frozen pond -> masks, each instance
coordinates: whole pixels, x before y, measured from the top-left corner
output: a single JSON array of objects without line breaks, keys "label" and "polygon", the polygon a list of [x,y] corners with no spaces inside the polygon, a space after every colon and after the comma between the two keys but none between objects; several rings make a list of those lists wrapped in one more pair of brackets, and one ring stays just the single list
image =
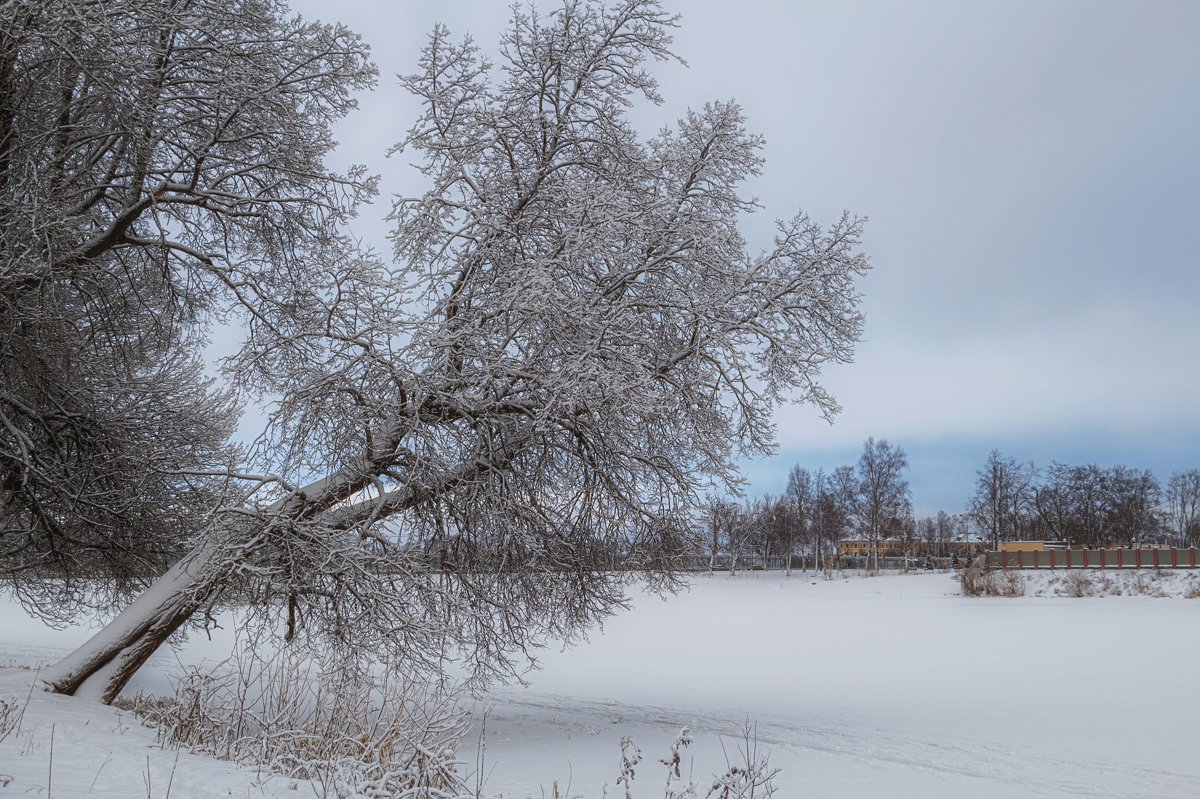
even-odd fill
[{"label": "frozen pond", "polygon": [[[630,736],[644,754],[633,796],[659,799],[666,771],[659,763],[682,726],[693,732],[694,778],[703,792],[711,772],[724,766],[723,746],[734,754],[746,719],[756,723],[759,746],[781,770],[776,797],[1193,797],[1200,796],[1200,717],[1195,700],[1196,663],[1200,663],[1200,599],[1181,598],[1187,585],[1200,585],[1200,573],[1176,573],[1173,599],[1147,596],[963,598],[951,574],[822,577],[792,574],[698,575],[689,591],[670,598],[637,597],[633,612],[622,614],[575,648],[543,652],[541,670],[528,675],[528,685],[497,688],[488,699],[485,763],[487,795],[550,797],[554,781],[583,797],[617,796],[621,736]],[[114,723],[111,709],[40,694],[29,706],[37,737],[0,743],[0,774],[17,775],[0,797],[44,787],[50,735],[57,729],[53,795],[125,796],[132,778],[138,795],[146,795],[139,774],[152,771],[160,789],[178,772],[171,796],[297,796],[293,783],[198,757],[145,748],[152,736],[130,720]],[[52,660],[86,636],[88,630],[47,631],[10,604],[0,606],[0,665]],[[178,663],[228,655],[229,639],[196,637],[180,652],[161,652],[130,688],[164,692]]]}]

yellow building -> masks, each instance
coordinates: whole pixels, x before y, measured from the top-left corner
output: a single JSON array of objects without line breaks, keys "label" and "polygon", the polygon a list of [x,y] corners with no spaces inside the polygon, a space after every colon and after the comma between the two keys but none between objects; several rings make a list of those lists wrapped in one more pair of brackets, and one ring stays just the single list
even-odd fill
[{"label": "yellow building", "polygon": [[[912,557],[929,555],[933,556],[972,555],[985,551],[987,545],[981,541],[965,541],[929,542],[915,539],[908,542],[907,555]],[[865,539],[843,539],[838,542],[837,551],[839,556],[848,557],[863,557],[870,554],[870,542]],[[896,539],[880,539],[877,543],[879,557],[903,557],[906,553],[905,541]]]},{"label": "yellow building", "polygon": [[1044,541],[999,541],[998,551],[1003,552],[1032,551],[1044,551],[1046,548]]},{"label": "yellow building", "polygon": [[1000,541],[998,551],[1003,552],[1016,552],[1045,551],[1048,549],[1058,549],[1064,547],[1057,542],[1035,541]]}]

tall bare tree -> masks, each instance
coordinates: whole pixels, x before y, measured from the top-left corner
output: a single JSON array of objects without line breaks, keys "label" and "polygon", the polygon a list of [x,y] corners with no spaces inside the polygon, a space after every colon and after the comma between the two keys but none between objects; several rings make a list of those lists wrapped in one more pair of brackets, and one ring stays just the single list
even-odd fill
[{"label": "tall bare tree", "polygon": [[710,575],[715,571],[718,557],[722,550],[729,552],[732,529],[740,511],[736,504],[726,499],[708,496],[700,507],[700,516],[703,526],[703,538],[710,552],[709,567]]},{"label": "tall bare tree", "polygon": [[854,533],[861,533],[860,520],[860,504],[859,483],[854,466],[842,465],[835,468],[828,477],[828,489],[826,493],[827,504],[822,515],[822,522],[831,536],[835,553],[839,551],[838,547],[839,541]]},{"label": "tall bare tree", "polygon": [[935,539],[938,545],[938,553],[941,557],[946,555],[948,546],[955,538],[956,532],[962,521],[957,516],[948,514],[944,511],[939,510],[935,522]]},{"label": "tall bare tree", "polygon": [[1077,546],[1100,547],[1112,541],[1116,518],[1112,512],[1112,505],[1105,470],[1094,464],[1078,466],[1052,462],[1047,470],[1045,483],[1036,492],[1036,507],[1049,532],[1059,540]]},{"label": "tall bare tree", "polygon": [[817,472],[812,477],[812,491],[811,528],[810,538],[814,547],[814,564],[817,569],[823,569],[828,557],[825,551],[825,544],[829,543],[831,547],[836,545],[836,539],[829,534],[829,526],[826,522],[825,515],[827,510],[828,478],[823,468],[818,468]]},{"label": "tall bare tree", "polygon": [[1112,520],[1112,539],[1108,543],[1132,540],[1157,540],[1160,536],[1164,526],[1160,508],[1162,497],[1162,488],[1156,477],[1148,470],[1139,470],[1118,465],[1106,471],[1106,485],[1109,496]]},{"label": "tall bare tree", "polygon": [[1036,471],[1032,463],[1021,464],[1011,457],[1006,457],[993,448],[982,468],[977,473],[976,491],[969,503],[968,512],[991,542],[993,549],[998,549],[1000,540],[1010,540],[1016,537],[1021,527],[1021,518],[1032,509]]},{"label": "tall bare tree", "polygon": [[1200,520],[1200,469],[1192,469],[1173,473],[1168,481],[1166,493],[1167,514],[1175,531],[1178,546],[1188,546],[1200,531],[1196,528]]},{"label": "tall bare tree", "polygon": [[902,476],[908,464],[905,452],[899,447],[892,447],[884,438],[878,441],[868,437],[857,465],[856,474],[858,482],[857,513],[861,523],[861,528],[867,537],[872,570],[878,570],[879,543],[882,535],[892,522],[903,522],[910,514],[910,494],[907,480]]},{"label": "tall bare tree", "polygon": [[[795,536],[805,548],[810,537],[807,532],[814,526],[815,494],[819,488],[820,472],[816,478],[805,468],[797,464],[793,466],[789,472],[784,499],[788,500],[796,532]],[[820,540],[818,535],[816,546],[816,558],[820,561]],[[802,553],[802,569],[806,569],[806,553]],[[790,574],[791,562],[791,552],[789,549],[787,567]]]},{"label": "tall bare tree", "polygon": [[[732,458],[771,450],[775,404],[793,395],[830,417],[838,406],[817,382],[823,364],[848,360],[862,327],[854,281],[869,268],[858,248],[862,222],[847,215],[823,229],[801,214],[780,224],[772,247],[751,255],[736,220],[756,206],[738,188],[761,168],[760,145],[733,103],[709,104],[647,142],[639,141],[625,115],[635,97],[659,101],[646,61],[667,58],[674,21],[654,0],[626,0],[612,6],[569,2],[545,16],[516,10],[493,68],[473,43],[436,28],[405,86],[423,101],[422,112],[398,149],[418,160],[430,190],[394,203],[395,268],[357,254],[337,232],[347,213],[373,187],[357,173],[338,179],[322,167],[330,120],[349,108],[348,93],[373,78],[359,41],[340,29],[289,22],[276,2],[245,3],[232,13],[203,3],[175,6],[148,1],[119,7],[138,49],[144,46],[169,93],[123,96],[131,119],[156,135],[141,143],[125,204],[95,236],[148,250],[179,271],[178,297],[239,303],[249,318],[250,338],[228,365],[230,379],[278,399],[267,432],[242,469],[196,467],[192,473],[246,486],[210,507],[203,523],[183,528],[191,549],[93,639],[41,676],[55,690],[112,699],[146,656],[198,611],[230,596],[257,597],[264,616],[287,610],[296,639],[393,654],[407,669],[438,668],[446,656],[465,654],[478,677],[519,667],[519,654],[548,635],[568,637],[622,605],[624,584],[642,574],[655,586],[672,580],[699,488],[734,477]],[[114,87],[125,79],[118,36],[97,56],[95,70]],[[144,229],[125,222],[132,209],[155,218],[165,207],[174,215]],[[44,43],[68,58],[74,39],[47,35]],[[87,238],[70,266],[95,264]]]}]

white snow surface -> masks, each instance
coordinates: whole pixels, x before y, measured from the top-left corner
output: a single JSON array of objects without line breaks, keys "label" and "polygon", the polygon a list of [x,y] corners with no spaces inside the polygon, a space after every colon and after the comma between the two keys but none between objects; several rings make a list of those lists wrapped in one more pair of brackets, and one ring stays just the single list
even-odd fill
[{"label": "white snow surface", "polygon": [[[688,750],[697,783],[724,766],[723,748],[734,755],[746,719],[756,724],[758,743],[779,769],[777,797],[1200,797],[1200,714],[1195,691],[1200,652],[1200,599],[1183,598],[1200,573],[1175,572],[1160,582],[1168,597],[1122,595],[1077,599],[1051,596],[1057,575],[1031,575],[1028,597],[963,598],[952,574],[823,577],[799,572],[792,574],[697,575],[690,590],[668,598],[638,596],[633,611],[619,615],[577,647],[543,652],[541,669],[526,676],[528,685],[497,688],[479,704],[486,711],[486,793],[511,797],[552,795],[553,781],[582,797],[618,796],[619,738],[630,735],[645,755],[632,795],[658,799],[666,772],[658,763],[681,728],[688,727],[696,741]],[[0,797],[167,797],[237,797],[314,796],[313,786],[203,757],[153,747],[154,736],[129,714],[82,700],[30,691],[31,670],[0,668],[0,698],[28,703],[20,730],[0,742]],[[85,627],[49,631],[8,601],[0,603],[0,665],[34,665],[58,658],[93,632]],[[158,654],[126,690],[165,692],[178,665],[227,656],[231,624],[211,641],[200,635],[178,651]]]}]

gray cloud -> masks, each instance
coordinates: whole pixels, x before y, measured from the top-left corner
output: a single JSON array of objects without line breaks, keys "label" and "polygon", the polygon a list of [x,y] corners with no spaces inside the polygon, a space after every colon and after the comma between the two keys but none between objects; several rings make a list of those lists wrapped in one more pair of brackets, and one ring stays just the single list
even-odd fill
[{"label": "gray cloud", "polygon": [[[1042,2],[675,2],[666,4],[684,15],[675,48],[690,66],[660,65],[664,107],[641,110],[635,120],[647,132],[707,100],[737,98],[767,142],[765,174],[748,188],[767,208],[745,223],[752,240],[767,242],[772,218],[802,207],[818,219],[831,219],[845,207],[870,217],[866,243],[877,270],[863,282],[869,326],[856,363],[827,375],[846,410],[832,429],[804,408],[785,408],[779,415],[782,457],[750,471],[770,491],[781,461],[820,451],[852,451],[868,435],[888,438],[942,466],[963,461],[962,446],[1011,448],[1017,458],[1037,457],[1045,441],[1060,442],[1062,459],[1121,457],[1166,475],[1200,447],[1197,413],[1200,273],[1200,5],[1194,3]],[[384,192],[404,194],[420,186],[401,156],[385,162],[381,153],[402,136],[415,112],[390,76],[413,69],[419,48],[437,19],[491,49],[509,13],[502,3],[460,0],[428,3],[304,0],[293,5],[307,16],[342,20],[368,38],[382,67],[381,87],[342,130],[343,153],[384,173]],[[974,467],[955,481],[914,464],[914,492],[942,505],[970,492]],[[383,202],[363,215],[360,232],[386,250]]]}]

